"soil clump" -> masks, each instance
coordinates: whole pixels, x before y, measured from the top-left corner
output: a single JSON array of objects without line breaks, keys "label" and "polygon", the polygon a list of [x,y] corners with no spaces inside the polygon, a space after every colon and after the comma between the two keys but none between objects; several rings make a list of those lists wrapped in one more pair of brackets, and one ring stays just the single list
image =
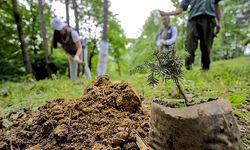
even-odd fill
[{"label": "soil clump", "polygon": [[149,126],[149,118],[150,112],[149,108],[142,107],[142,97],[137,94],[127,82],[123,81],[119,83],[112,83],[107,76],[101,76],[94,81],[93,84],[86,88],[82,97],[73,100],[59,99],[49,102],[42,106],[36,111],[26,110],[23,112],[11,113],[8,117],[12,124],[9,128],[3,128],[1,119],[0,124],[0,149],[8,149],[49,150],[65,150],[75,149],[88,150],[106,150],[110,149],[117,150],[134,150],[139,149],[136,143],[136,137],[140,137],[147,145]]}]

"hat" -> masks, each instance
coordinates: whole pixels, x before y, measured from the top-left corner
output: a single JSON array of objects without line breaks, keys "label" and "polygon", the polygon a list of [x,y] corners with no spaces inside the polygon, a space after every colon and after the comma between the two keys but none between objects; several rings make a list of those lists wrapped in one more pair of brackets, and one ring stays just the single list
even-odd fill
[{"label": "hat", "polygon": [[63,29],[67,24],[63,23],[58,19],[55,18],[51,20],[51,27],[54,29],[59,31]]}]

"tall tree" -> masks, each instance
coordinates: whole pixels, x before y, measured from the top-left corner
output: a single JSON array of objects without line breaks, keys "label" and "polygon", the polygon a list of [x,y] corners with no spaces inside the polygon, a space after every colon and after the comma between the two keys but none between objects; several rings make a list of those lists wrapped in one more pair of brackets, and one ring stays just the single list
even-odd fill
[{"label": "tall tree", "polygon": [[98,76],[100,75],[104,75],[106,73],[108,57],[108,49],[107,32],[108,15],[108,0],[104,0],[103,7],[103,29],[102,36],[100,44],[99,59],[97,68],[97,72]]},{"label": "tall tree", "polygon": [[222,3],[220,3],[221,7],[222,18],[221,19],[221,25],[222,27],[220,32],[217,36],[217,37],[214,41],[213,50],[214,48],[213,55],[214,53],[213,58],[216,59],[228,59],[236,57],[243,55],[243,51],[242,50],[245,44],[249,42],[249,35],[248,35],[250,31],[249,19],[250,15],[249,16],[250,10],[250,5],[249,1],[244,0],[236,1],[232,0],[228,0]]},{"label": "tall tree", "polygon": [[103,19],[103,28],[102,39],[103,41],[107,41],[107,31],[108,17],[108,0],[104,0],[103,8],[104,12]]},{"label": "tall tree", "polygon": [[24,37],[25,37],[23,31],[23,29],[21,23],[22,23],[20,15],[18,9],[18,5],[17,0],[12,0],[13,8],[13,15],[14,13],[15,22],[17,27],[19,40],[20,42],[20,47],[22,51],[23,60],[25,67],[27,73],[32,73],[32,67],[31,65],[29,56],[28,51],[26,47]]},{"label": "tall tree", "polygon": [[76,30],[79,34],[80,33],[79,30],[79,23],[78,10],[78,6],[76,0],[72,0],[74,12],[75,18],[75,22],[76,26],[75,24]]},{"label": "tall tree", "polygon": [[[75,26],[76,30],[78,33],[79,35],[80,33],[79,30],[80,32],[79,25],[79,21],[78,10],[78,6],[76,0],[72,0],[74,12],[75,18]],[[80,67],[78,67],[78,77],[80,72]],[[83,69],[81,70],[84,70],[84,66]],[[80,54],[83,55],[83,54],[84,53]]]},{"label": "tall tree", "polygon": [[40,20],[40,26],[41,32],[43,39],[43,46],[45,54],[45,59],[46,67],[49,77],[50,77],[52,73],[51,74],[51,70],[49,66],[50,60],[48,49],[48,42],[46,29],[43,10],[43,5],[42,0],[38,0],[38,8]]},{"label": "tall tree", "polygon": [[34,4],[34,0],[32,0],[28,3],[30,3],[30,12],[32,15],[31,19],[32,17],[31,25],[29,29],[31,32],[30,31],[31,35],[31,44],[32,48],[31,49],[33,50],[34,54],[37,54],[38,48],[36,48],[36,43],[37,45],[36,40],[36,34],[35,27],[37,20],[36,22],[38,14],[37,14],[35,9],[34,11],[34,8],[36,4]]},{"label": "tall tree", "polygon": [[68,25],[70,25],[70,21],[68,20],[70,20],[69,15],[69,0],[65,0],[65,4],[66,14],[66,21]]}]

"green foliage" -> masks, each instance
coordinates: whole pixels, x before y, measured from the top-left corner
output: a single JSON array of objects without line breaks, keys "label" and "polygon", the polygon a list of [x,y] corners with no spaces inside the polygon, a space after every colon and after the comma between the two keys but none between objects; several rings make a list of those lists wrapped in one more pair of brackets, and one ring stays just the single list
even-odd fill
[{"label": "green foliage", "polygon": [[[3,57],[0,61],[1,72],[0,73],[0,80],[4,82],[9,80],[14,81],[18,81],[22,79],[26,74],[23,62],[21,50],[19,46],[19,41],[12,10],[12,5],[11,1],[5,1],[1,3],[0,12],[1,16],[0,25],[4,28],[0,32],[1,37],[3,37],[1,46],[0,47],[0,55]],[[89,57],[91,64],[92,73],[95,73],[98,60],[98,40],[100,40],[100,30],[102,26],[103,10],[102,0],[86,0],[88,1],[77,0],[80,26],[81,31],[80,34],[88,43],[89,49]],[[42,40],[40,31],[40,27],[37,1],[31,0],[25,0],[18,4],[20,11],[25,38],[26,46],[28,50],[33,68],[39,67],[44,61],[44,52],[42,44]],[[110,66],[108,72],[114,75],[117,74],[121,74],[122,70],[126,70],[126,63],[123,58],[127,52],[125,46],[127,43],[126,38],[120,24],[113,13],[109,12],[108,32],[110,45],[110,58],[111,56]],[[67,68],[68,68],[66,56],[62,50],[55,50],[50,52],[51,61],[57,66],[59,74],[63,75],[67,74]],[[51,10],[50,2],[46,2],[44,5],[44,11],[46,27],[48,35],[48,40],[51,41],[52,30],[50,26],[50,19],[55,16]],[[42,68],[34,69],[34,71],[40,70]],[[71,0],[70,2],[70,7],[72,7]],[[82,33],[86,33],[83,36]]]},{"label": "green foliage", "polygon": [[125,65],[124,65],[126,62],[124,58],[127,53],[126,48],[127,40],[123,30],[121,27],[121,26],[115,17],[111,17],[108,23],[109,30],[108,31],[108,40],[110,44],[109,47],[109,55],[112,56],[111,62],[110,60],[109,62],[108,73],[112,75],[117,74],[120,76],[121,76],[123,71],[124,73],[126,69],[127,70]]},{"label": "green foliage", "polygon": [[169,50],[166,49],[166,52],[162,52],[161,49],[159,49],[155,48],[155,49],[151,55],[152,56],[151,58],[140,65],[135,67],[132,71],[132,73],[140,72],[144,72],[144,71],[149,73],[148,78],[147,80],[149,85],[154,86],[158,85],[159,83],[159,79],[157,78],[161,78],[164,83],[165,83],[169,80],[177,81],[181,76],[182,74],[182,63],[180,58],[174,54],[174,50],[173,48]]},{"label": "green foliage", "polygon": [[[20,80],[22,75],[25,76],[25,71],[23,62],[22,53],[19,44],[19,40],[16,27],[15,22],[13,15],[13,7],[11,1],[4,1],[0,9],[1,17],[0,24],[3,30],[0,31],[0,34],[2,38],[2,42],[0,48],[0,54],[2,58],[0,61],[0,66],[1,70],[0,74],[0,78],[2,81],[11,80]],[[19,3],[19,11],[21,15],[21,21],[24,33],[26,45],[31,59],[31,64],[35,64],[37,59],[44,59],[44,52],[42,49],[42,42],[40,33],[39,22],[39,17],[37,7],[37,3],[29,0],[26,5]],[[48,32],[50,30],[50,25],[51,12],[49,7],[45,4],[45,18]]]},{"label": "green foliage", "polygon": [[0,8],[1,19],[0,20],[0,25],[2,29],[0,32],[1,39],[0,52],[1,57],[0,62],[0,69],[1,67],[0,78],[1,80],[5,79],[9,79],[8,75],[11,74],[17,74],[21,75],[25,73],[25,69],[22,69],[24,65],[22,61],[21,50],[19,50],[18,44],[18,39],[16,27],[14,21],[11,1],[4,1]]},{"label": "green foliage", "polygon": [[250,3],[247,1],[239,1],[229,0],[225,1],[220,1],[222,17],[221,22],[222,27],[221,31],[215,39],[214,42],[213,51],[214,49],[214,56],[213,54],[214,59],[226,59],[238,57],[243,55],[243,51],[244,47],[248,42],[249,44],[249,35],[248,35],[250,31],[249,19],[250,7]]}]

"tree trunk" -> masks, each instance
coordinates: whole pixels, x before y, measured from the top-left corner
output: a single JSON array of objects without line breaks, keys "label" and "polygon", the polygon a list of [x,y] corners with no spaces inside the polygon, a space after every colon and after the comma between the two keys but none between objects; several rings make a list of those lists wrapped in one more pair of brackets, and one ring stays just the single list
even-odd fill
[{"label": "tree trunk", "polygon": [[31,65],[29,56],[28,51],[25,44],[23,29],[22,28],[20,15],[18,9],[18,5],[17,0],[12,0],[13,8],[13,12],[15,20],[16,25],[17,27],[20,44],[20,47],[22,51],[23,60],[25,67],[27,73],[32,73],[32,67]]},{"label": "tree trunk", "polygon": [[88,64],[91,71],[92,68],[92,58],[93,58],[95,54],[95,50],[97,49],[96,40],[93,40],[93,44],[94,44],[92,49],[91,50],[89,55],[90,55],[88,60]]},{"label": "tree trunk", "polygon": [[69,26],[70,26],[70,22],[69,19],[70,21],[69,14],[69,0],[65,0],[66,16],[66,21]]},{"label": "tree trunk", "polygon": [[52,73],[50,67],[49,68],[50,59],[48,49],[48,44],[47,35],[45,23],[44,17],[43,8],[42,0],[38,0],[38,8],[40,19],[40,28],[43,39],[43,45],[45,53],[45,59],[46,67],[49,78],[50,78]]},{"label": "tree trunk", "polygon": [[179,79],[178,78],[174,78],[173,81],[176,85],[179,91],[183,97],[185,101],[186,106],[188,102],[188,100],[182,87],[179,82]]},{"label": "tree trunk", "polygon": [[[78,34],[80,35],[79,28],[79,22],[78,13],[77,4],[76,0],[72,0],[74,12],[75,18],[75,27]],[[80,72],[80,67],[78,67],[77,76],[79,76]]]},{"label": "tree trunk", "polygon": [[97,74],[98,76],[106,74],[107,65],[108,57],[108,48],[107,35],[107,31],[108,15],[108,0],[104,0],[103,7],[104,14],[103,19],[103,28],[102,39],[100,43],[100,48],[99,55],[98,60],[99,58],[97,69]]},{"label": "tree trunk", "polygon": [[[69,10],[69,0],[65,0],[65,4],[66,14],[66,21],[68,26],[70,26],[70,22],[69,19],[70,21]],[[68,68],[68,75],[70,75],[70,71]],[[69,63],[68,61],[68,65],[69,67]]]},{"label": "tree trunk", "polygon": [[79,31],[79,22],[78,13],[76,0],[72,0],[73,4],[74,13],[75,17],[76,31],[79,33],[77,34],[81,33]]},{"label": "tree trunk", "polygon": [[82,56],[82,61],[83,61],[85,65],[82,66],[82,72],[86,77],[87,79],[91,79],[91,74],[90,69],[88,65],[88,58],[87,60],[88,56],[88,48],[86,43],[84,42],[81,43],[85,45],[84,47],[86,48],[83,49]]},{"label": "tree trunk", "polygon": [[103,41],[107,41],[107,30],[108,16],[108,0],[104,0],[103,8],[104,12],[103,21],[103,28],[102,39]]},{"label": "tree trunk", "polygon": [[33,49],[32,49],[35,55],[36,55],[38,50],[35,45],[36,45],[36,37],[35,28],[37,16],[37,13],[34,13],[34,9],[33,11],[34,7],[34,2],[35,1],[31,0],[30,9],[31,15],[32,13],[32,17],[31,32],[31,40],[32,38],[31,44],[33,47]]}]

